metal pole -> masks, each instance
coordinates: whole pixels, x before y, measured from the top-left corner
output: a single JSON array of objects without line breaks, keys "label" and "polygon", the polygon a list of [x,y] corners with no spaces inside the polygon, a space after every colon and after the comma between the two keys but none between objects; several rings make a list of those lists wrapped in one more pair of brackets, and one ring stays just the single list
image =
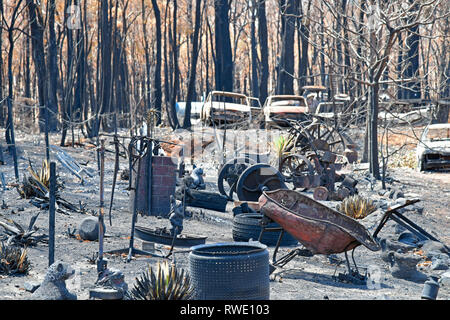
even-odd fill
[{"label": "metal pole", "polygon": [[56,199],[55,195],[56,191],[56,163],[51,161],[50,166],[50,185],[49,208],[49,253],[48,257],[49,261],[48,264],[49,266],[53,264],[55,259],[54,260],[55,254],[55,205]]}]

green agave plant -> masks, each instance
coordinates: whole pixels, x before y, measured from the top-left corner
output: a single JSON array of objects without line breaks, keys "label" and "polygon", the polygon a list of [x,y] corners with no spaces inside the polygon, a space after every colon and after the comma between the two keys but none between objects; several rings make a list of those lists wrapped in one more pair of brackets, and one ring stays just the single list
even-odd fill
[{"label": "green agave plant", "polygon": [[358,195],[354,195],[346,198],[337,206],[337,210],[355,219],[362,219],[374,212],[377,208],[373,203],[373,202],[369,200]]},{"label": "green agave plant", "polygon": [[293,140],[293,137],[287,138],[284,136],[279,136],[272,144],[272,146],[275,151],[277,155],[279,165],[281,164],[284,158],[285,157],[289,155],[290,153],[288,150]]},{"label": "green agave plant", "polygon": [[133,288],[127,294],[127,298],[131,300],[187,300],[191,298],[193,293],[190,283],[189,275],[183,269],[179,269],[174,265],[164,261],[163,263],[157,262],[156,271],[150,266],[143,272],[139,278],[136,278],[136,282]]}]

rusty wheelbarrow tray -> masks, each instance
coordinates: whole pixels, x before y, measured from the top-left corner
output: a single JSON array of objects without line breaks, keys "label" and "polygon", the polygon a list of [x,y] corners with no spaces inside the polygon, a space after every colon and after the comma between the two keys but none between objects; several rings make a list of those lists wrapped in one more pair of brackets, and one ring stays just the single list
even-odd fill
[{"label": "rusty wheelbarrow tray", "polygon": [[[281,227],[279,241],[280,241],[285,231],[289,233],[301,243],[307,250],[296,249],[278,260],[275,259],[278,246],[275,248],[272,266],[282,266],[288,262],[297,255],[305,255],[304,252],[306,251],[309,256],[316,254],[322,254],[327,255],[337,253],[345,253],[346,260],[349,273],[355,279],[359,272],[352,254],[353,262],[356,268],[356,273],[351,269],[347,253],[347,251],[352,250],[361,245],[372,251],[377,251],[381,249],[378,243],[372,237],[364,226],[354,219],[343,214],[316,201],[294,190],[282,189],[263,192],[259,199],[260,210],[263,215],[278,223]],[[262,230],[260,237],[265,230]]]},{"label": "rusty wheelbarrow tray", "polygon": [[279,189],[274,191],[264,192],[259,199],[260,209],[262,213],[279,224],[282,228],[293,236],[309,250],[314,254],[326,254],[341,253],[352,249],[361,244],[373,251],[377,251],[381,248],[375,241],[364,226],[357,221],[306,196],[296,191],[292,190]]}]

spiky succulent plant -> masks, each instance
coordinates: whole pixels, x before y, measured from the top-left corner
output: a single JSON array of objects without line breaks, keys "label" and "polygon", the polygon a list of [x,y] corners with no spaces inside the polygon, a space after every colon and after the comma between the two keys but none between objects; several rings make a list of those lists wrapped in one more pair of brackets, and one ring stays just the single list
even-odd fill
[{"label": "spiky succulent plant", "polygon": [[356,194],[346,198],[338,205],[336,209],[340,212],[355,219],[362,219],[374,212],[377,208],[372,201],[361,196]]},{"label": "spiky succulent plant", "polygon": [[134,300],[186,300],[190,299],[193,293],[190,283],[189,275],[182,269],[178,269],[174,264],[170,264],[166,261],[158,263],[155,270],[150,266],[143,272],[139,278],[136,278],[136,282],[133,288],[126,293],[127,299]]},{"label": "spiky succulent plant", "polygon": [[27,274],[31,266],[30,262],[29,262],[26,249],[21,248],[13,246],[5,246],[2,241],[0,248],[0,274],[4,274],[8,275],[13,274]]},{"label": "spiky succulent plant", "polygon": [[279,136],[278,138],[273,141],[272,146],[275,152],[276,152],[279,170],[280,172],[281,170],[281,164],[284,158],[290,154],[290,152],[289,151],[292,145],[293,137],[286,138],[285,136]]}]

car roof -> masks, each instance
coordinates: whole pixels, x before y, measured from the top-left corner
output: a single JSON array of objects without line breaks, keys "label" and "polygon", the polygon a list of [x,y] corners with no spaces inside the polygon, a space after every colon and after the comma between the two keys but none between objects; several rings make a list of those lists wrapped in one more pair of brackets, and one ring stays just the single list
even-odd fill
[{"label": "car roof", "polygon": [[302,90],[317,91],[324,91],[329,90],[326,87],[318,85],[306,85],[308,86],[304,86],[303,85]]},{"label": "car roof", "polygon": [[432,124],[427,127],[430,129],[450,129],[450,123],[442,123],[438,124]]},{"label": "car roof", "polygon": [[272,96],[268,96],[273,99],[273,98],[282,99],[290,100],[291,99],[297,99],[301,100],[306,99],[302,96],[294,95],[270,95]]},{"label": "car roof", "polygon": [[223,91],[211,91],[210,94],[214,95],[218,95],[230,97],[247,98],[247,96],[243,94],[239,93]]}]

